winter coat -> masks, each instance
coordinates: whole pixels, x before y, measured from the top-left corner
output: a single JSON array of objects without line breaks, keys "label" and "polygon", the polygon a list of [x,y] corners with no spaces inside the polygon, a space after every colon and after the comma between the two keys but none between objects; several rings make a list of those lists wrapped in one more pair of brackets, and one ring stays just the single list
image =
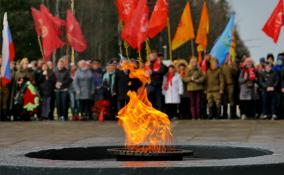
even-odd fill
[{"label": "winter coat", "polygon": [[154,70],[154,62],[150,62],[150,68],[152,72],[150,78],[151,79],[150,86],[158,88],[161,88],[162,87],[163,79],[164,75],[167,73],[168,69],[163,63],[160,63],[160,69],[157,71]]},{"label": "winter coat", "polygon": [[234,85],[234,81],[235,77],[237,74],[238,68],[237,70],[237,65],[233,63],[232,66],[230,66],[226,64],[223,65],[221,69],[222,69],[223,75],[224,77],[224,81],[225,85]]},{"label": "winter coat", "polygon": [[53,71],[52,70],[48,70],[47,73],[47,75],[43,75],[43,72],[41,72],[41,73],[36,76],[38,76],[37,78],[39,85],[38,83],[39,92],[42,98],[43,97],[48,97],[52,95],[53,94],[53,90],[55,86],[55,76]]},{"label": "winter coat", "polygon": [[15,79],[16,83],[17,82],[22,78],[23,78],[32,82],[34,81],[34,78],[33,71],[30,69],[21,70],[23,69],[19,70],[16,72]]},{"label": "winter coat", "polygon": [[128,87],[129,77],[129,73],[124,71],[119,71],[121,70],[117,71],[117,82],[118,96],[118,100],[123,100],[128,99],[127,93],[129,89]]},{"label": "winter coat", "polygon": [[61,69],[63,70],[58,70],[58,68],[55,72],[56,82],[61,82],[62,84],[62,86],[58,89],[59,88],[55,88],[56,91],[67,91],[69,87],[73,80],[72,80],[70,72],[65,68]]},{"label": "winter coat", "polygon": [[269,87],[273,87],[276,91],[277,86],[278,88],[279,78],[278,73],[274,71],[266,72],[267,71],[263,72],[259,78],[259,82],[260,86],[263,90],[265,90]]},{"label": "winter coat", "polygon": [[209,69],[206,74],[206,79],[205,84],[207,94],[208,93],[213,92],[217,92],[224,91],[224,77],[222,72],[220,68],[213,70]]},{"label": "winter coat", "polygon": [[77,98],[80,100],[82,100],[93,99],[94,91],[95,93],[94,79],[92,71],[88,69],[86,70],[78,69],[75,74],[74,85],[76,92],[79,92],[79,94],[77,94]]},{"label": "winter coat", "polygon": [[172,81],[169,85],[167,90],[164,88],[167,82],[167,76],[164,76],[163,83],[163,92],[162,90],[164,97],[165,95],[165,103],[168,104],[177,104],[181,103],[181,96],[183,93],[184,92],[182,79],[178,73],[177,73],[173,76]]},{"label": "winter coat", "polygon": [[239,77],[240,93],[240,100],[253,100],[257,99],[257,92],[256,88],[257,84],[256,85],[256,80],[251,80],[248,78],[246,79],[244,78],[245,72],[246,71],[242,70]]},{"label": "winter coat", "polygon": [[111,73],[107,72],[103,75],[103,82],[104,94],[104,98],[107,99],[111,97],[117,96],[117,72],[115,71]]},{"label": "winter coat", "polygon": [[95,98],[96,102],[98,100],[103,100],[104,96],[103,98],[104,94],[103,81],[103,74],[104,74],[102,69],[100,68],[98,69],[93,71],[94,80],[95,92]]},{"label": "winter coat", "polygon": [[284,88],[284,67],[281,71],[281,75],[280,80],[281,89]]},{"label": "winter coat", "polygon": [[188,72],[187,76],[184,78],[183,79],[186,83],[187,81],[187,91],[196,91],[203,90],[204,88],[204,83],[205,77],[201,69],[197,68],[195,69],[193,69],[189,71]]}]

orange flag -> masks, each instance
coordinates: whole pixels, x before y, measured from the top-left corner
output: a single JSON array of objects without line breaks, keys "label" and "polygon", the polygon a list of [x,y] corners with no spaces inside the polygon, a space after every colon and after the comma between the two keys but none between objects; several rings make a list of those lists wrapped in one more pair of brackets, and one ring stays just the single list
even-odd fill
[{"label": "orange flag", "polygon": [[149,21],[148,32],[148,36],[151,38],[153,38],[159,33],[167,26],[168,12],[168,0],[157,0],[156,4],[152,13],[151,17]]},{"label": "orange flag", "polygon": [[188,41],[192,39],[194,39],[195,36],[192,21],[190,6],[189,2],[187,2],[187,3],[184,10],[179,23],[176,33],[172,42],[172,50],[175,50],[182,45]]},{"label": "orange flag", "polygon": [[196,43],[199,44],[198,49],[200,51],[204,51],[206,49],[208,41],[207,37],[209,30],[209,19],[207,6],[205,0],[203,4],[202,11],[200,21],[200,22],[196,39]]}]

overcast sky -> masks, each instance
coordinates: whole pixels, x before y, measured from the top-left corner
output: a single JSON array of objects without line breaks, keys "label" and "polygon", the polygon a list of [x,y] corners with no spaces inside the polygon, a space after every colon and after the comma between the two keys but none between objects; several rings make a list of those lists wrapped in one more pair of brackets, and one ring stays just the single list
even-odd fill
[{"label": "overcast sky", "polygon": [[231,5],[232,10],[236,12],[236,20],[237,24],[241,37],[244,41],[246,45],[249,49],[252,56],[254,60],[258,60],[259,58],[267,55],[267,53],[273,53],[276,57],[279,52],[284,52],[284,29],[282,29],[278,43],[276,44],[262,32],[262,28],[267,20],[270,16],[273,10],[277,4],[278,0],[228,0]]}]

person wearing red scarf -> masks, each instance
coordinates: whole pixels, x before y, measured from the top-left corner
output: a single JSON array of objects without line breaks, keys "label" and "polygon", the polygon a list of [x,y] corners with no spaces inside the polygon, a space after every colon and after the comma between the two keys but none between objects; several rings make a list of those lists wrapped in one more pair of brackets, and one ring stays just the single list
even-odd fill
[{"label": "person wearing red scarf", "polygon": [[148,73],[150,77],[150,81],[147,87],[148,95],[148,97],[150,101],[156,109],[161,110],[162,110],[163,103],[162,100],[162,88],[163,78],[164,76],[167,72],[167,67],[162,63],[161,59],[162,55],[158,56],[158,52],[153,50],[149,55],[149,60],[145,65],[145,69],[146,73]]},{"label": "person wearing red scarf", "polygon": [[253,60],[250,58],[246,58],[243,63],[243,64],[239,78],[240,92],[240,107],[241,117],[243,120],[247,118],[255,118],[256,112],[256,111],[255,107],[258,96],[256,89],[257,78],[256,74],[256,70],[254,67]]},{"label": "person wearing red scarf", "polygon": [[163,95],[165,96],[166,112],[170,119],[177,118],[179,118],[178,113],[178,106],[181,102],[181,95],[182,95],[184,90],[183,88],[183,84],[182,80],[180,76],[176,71],[176,69],[174,65],[170,65],[168,69],[168,73],[164,76],[163,83]]}]

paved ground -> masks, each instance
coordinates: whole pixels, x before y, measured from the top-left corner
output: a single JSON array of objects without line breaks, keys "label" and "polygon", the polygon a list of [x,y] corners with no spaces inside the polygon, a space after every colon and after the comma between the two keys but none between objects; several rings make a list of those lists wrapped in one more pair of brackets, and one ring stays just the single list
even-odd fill
[{"label": "paved ground", "polygon": [[[104,146],[117,145],[122,145],[124,141],[124,134],[122,128],[115,122],[105,122],[103,123],[95,122],[26,122],[4,123],[0,122],[0,175],[61,175],[65,174],[74,175],[120,175],[125,174],[132,175],[147,175],[151,174],[164,175],[178,174],[179,175],[226,175],[230,174],[235,175],[247,175],[256,174],[260,175],[281,174],[284,170],[284,121],[260,121],[249,120],[245,121],[237,120],[233,121],[225,120],[221,121],[217,120],[205,121],[186,121],[174,121],[172,125],[175,144],[189,147],[184,149],[193,149],[199,158],[195,159],[187,159],[183,161],[163,162],[123,162],[117,161],[113,158],[109,159],[98,159],[86,161],[66,161],[42,159],[34,159],[23,156],[27,153],[49,149],[71,148],[78,147],[91,147],[96,148]],[[259,157],[249,156],[254,152],[261,153]],[[223,158],[219,159],[215,157],[229,156],[225,159]],[[94,153],[86,152],[82,155],[88,154],[95,155]],[[78,152],[72,152],[72,155],[78,155]],[[211,160],[209,155],[215,155]],[[247,151],[239,151],[243,149]]]},{"label": "paved ground", "polygon": [[[96,122],[24,122],[4,123],[0,122],[0,148],[38,147],[57,144],[64,145],[80,143],[90,143],[95,142],[100,139],[109,139],[110,143],[113,139],[115,141],[123,142],[123,132],[120,126],[115,122],[106,122],[102,123]],[[174,136],[177,143],[185,141],[191,143],[226,143],[230,142],[239,143],[264,144],[274,143],[275,144],[284,145],[284,121],[256,121],[252,120],[244,121],[191,121],[182,120],[184,121],[174,121],[172,124]]]}]

